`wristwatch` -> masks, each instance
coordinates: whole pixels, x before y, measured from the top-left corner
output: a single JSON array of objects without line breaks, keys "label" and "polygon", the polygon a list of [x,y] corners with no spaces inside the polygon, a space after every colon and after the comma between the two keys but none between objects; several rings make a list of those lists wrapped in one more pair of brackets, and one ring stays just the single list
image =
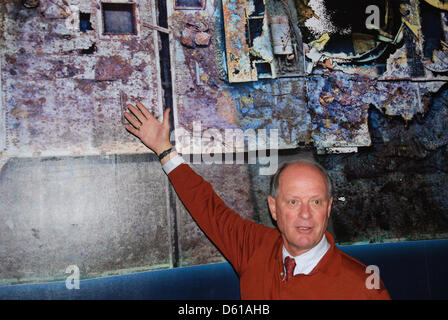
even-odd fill
[{"label": "wristwatch", "polygon": [[174,146],[164,151],[158,155],[159,160],[161,160],[169,154],[174,151],[175,151],[175,147]]}]

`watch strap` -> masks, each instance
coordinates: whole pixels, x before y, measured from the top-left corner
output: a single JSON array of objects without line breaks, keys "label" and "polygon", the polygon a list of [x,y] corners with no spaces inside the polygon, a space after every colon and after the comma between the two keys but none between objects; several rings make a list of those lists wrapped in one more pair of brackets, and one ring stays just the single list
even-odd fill
[{"label": "watch strap", "polygon": [[169,154],[174,151],[175,151],[175,147],[174,146],[170,148],[162,152],[162,153],[158,155],[159,160],[161,160]]}]

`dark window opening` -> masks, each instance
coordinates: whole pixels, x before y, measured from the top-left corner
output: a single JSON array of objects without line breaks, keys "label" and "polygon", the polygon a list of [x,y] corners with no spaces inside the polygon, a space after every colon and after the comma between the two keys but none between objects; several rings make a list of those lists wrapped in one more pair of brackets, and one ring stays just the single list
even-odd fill
[{"label": "dark window opening", "polygon": [[80,50],[80,54],[93,54],[96,50],[96,46],[94,42],[90,47],[86,49],[82,49]]},{"label": "dark window opening", "polygon": [[262,17],[258,17],[260,18],[249,18],[247,23],[248,29],[248,34],[247,38],[249,41],[249,46],[252,47],[253,45],[253,40],[261,35],[263,31],[263,22],[264,18]]},{"label": "dark window opening", "polygon": [[263,16],[264,16],[265,6],[263,0],[255,0],[253,4],[254,4],[254,8],[253,12],[250,16],[250,17]]},{"label": "dark window opening", "polygon": [[135,8],[133,3],[102,3],[102,11],[104,30],[104,34],[136,34]]},{"label": "dark window opening", "polygon": [[186,9],[204,9],[205,5],[205,0],[175,0],[175,9],[179,10]]},{"label": "dark window opening", "polygon": [[258,77],[261,78],[271,78],[272,76],[271,66],[270,63],[257,63],[256,65]]},{"label": "dark window opening", "polygon": [[433,55],[433,50],[441,50],[441,41],[444,37],[443,33],[441,17],[441,13],[440,9],[438,9],[424,2],[420,2],[420,10],[422,25],[422,30],[424,42],[423,45],[423,53],[425,58],[431,59]]},{"label": "dark window opening", "polygon": [[93,30],[90,20],[91,16],[91,14],[89,13],[80,12],[79,15],[80,26],[80,30],[81,32],[85,32],[89,30]]}]

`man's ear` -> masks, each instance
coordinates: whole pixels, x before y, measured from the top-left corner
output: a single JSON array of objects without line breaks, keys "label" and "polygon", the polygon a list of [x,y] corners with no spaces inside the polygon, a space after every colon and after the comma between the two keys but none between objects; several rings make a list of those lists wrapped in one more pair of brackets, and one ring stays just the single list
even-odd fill
[{"label": "man's ear", "polygon": [[327,211],[327,217],[328,219],[330,218],[331,208],[332,210],[333,197],[331,197],[328,202]]},{"label": "man's ear", "polygon": [[268,204],[270,211],[272,217],[274,221],[277,221],[276,210],[276,199],[273,197],[269,195],[267,198],[268,198]]}]

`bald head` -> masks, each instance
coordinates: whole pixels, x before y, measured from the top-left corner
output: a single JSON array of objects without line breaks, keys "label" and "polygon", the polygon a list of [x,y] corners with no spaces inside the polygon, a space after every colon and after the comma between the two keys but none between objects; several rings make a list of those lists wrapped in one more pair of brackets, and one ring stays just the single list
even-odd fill
[{"label": "bald head", "polygon": [[[280,182],[280,178],[283,172],[289,167],[292,169],[292,165],[294,167],[300,166],[304,168],[308,168],[310,171],[315,173],[317,178],[320,175],[326,187],[328,198],[329,200],[332,196],[332,184],[331,179],[327,172],[325,168],[315,161],[307,158],[301,159],[296,159],[292,161],[282,163],[275,174],[271,178],[270,190],[270,194],[273,198],[277,198],[279,190]],[[300,175],[296,175],[295,178],[300,179]]]}]

